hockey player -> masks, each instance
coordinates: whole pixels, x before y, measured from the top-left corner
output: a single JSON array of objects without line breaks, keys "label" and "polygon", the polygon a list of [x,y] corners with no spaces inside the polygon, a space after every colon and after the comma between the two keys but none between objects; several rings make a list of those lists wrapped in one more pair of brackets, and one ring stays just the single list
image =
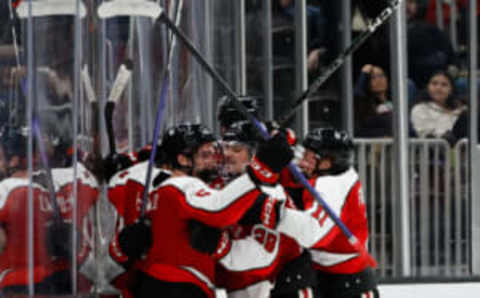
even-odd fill
[{"label": "hockey player", "polygon": [[[229,297],[239,298],[258,297],[313,297],[312,289],[315,284],[314,276],[309,255],[306,251],[302,254],[302,249],[295,240],[269,227],[259,224],[253,225],[245,221],[241,221],[230,229],[230,236],[233,240],[230,253],[219,260],[218,272],[217,277],[221,285],[227,289]],[[224,134],[223,139],[225,164],[224,169],[226,179],[232,179],[244,173],[255,152],[257,144],[261,139],[249,122],[241,121],[233,124]],[[269,195],[285,202],[290,209],[294,207],[279,184],[261,185],[262,190]],[[239,253],[235,251],[238,247],[242,247]],[[275,289],[271,292],[275,284]]]},{"label": "hockey player", "polygon": [[[113,176],[110,181],[108,188],[108,196],[109,202],[115,207],[115,234],[109,245],[109,256],[107,257],[106,270],[107,278],[115,287],[121,291],[123,297],[128,298],[133,296],[132,292],[136,285],[136,277],[138,264],[136,264],[134,258],[129,258],[127,254],[121,248],[119,242],[119,233],[125,226],[134,224],[139,218],[148,166],[148,161],[142,161],[127,168]],[[152,169],[152,180],[150,190],[161,184],[164,180],[170,177],[170,172],[164,164],[164,156],[160,145],[157,149],[157,155],[155,159],[155,165]],[[142,157],[145,160],[149,158]]]},{"label": "hockey player", "polygon": [[[55,143],[53,161],[52,176],[55,188],[57,203],[63,220],[70,223],[76,217],[76,228],[78,232],[78,240],[76,254],[77,262],[80,274],[78,274],[77,289],[80,292],[89,292],[96,278],[96,267],[94,251],[94,210],[98,197],[98,182],[94,176],[83,164],[80,159],[76,163],[76,178],[74,175],[74,167],[72,157],[73,152],[71,147],[64,143]],[[75,179],[76,181],[76,198],[74,195]],[[74,206],[76,204],[76,214],[74,215]]]},{"label": "hockey player", "polygon": [[[60,261],[56,250],[52,249],[51,243],[63,237],[65,242],[69,242],[67,235],[60,235],[52,233],[52,227],[58,228],[54,220],[54,209],[47,190],[35,182],[31,183],[33,203],[33,243],[27,233],[28,216],[27,211],[30,181],[28,177],[26,151],[26,131],[16,127],[5,127],[2,133],[0,142],[5,158],[8,177],[0,182],[0,236],[4,241],[0,240],[0,294],[28,294],[29,273],[32,269],[35,294],[68,294],[71,290],[68,271],[65,263]],[[32,243],[33,253],[33,268],[29,261],[27,243]]]},{"label": "hockey player", "polygon": [[[214,259],[199,246],[191,247],[190,236],[199,224],[219,228],[224,228],[238,222],[250,209],[254,205],[263,211],[259,216],[266,220],[275,218],[274,209],[270,209],[264,204],[268,201],[257,187],[256,182],[274,179],[279,171],[288,163],[292,156],[290,149],[281,135],[273,138],[256,155],[257,165],[249,167],[250,175],[245,174],[234,180],[221,191],[212,189],[199,179],[190,176],[200,156],[195,154],[201,146],[213,142],[212,137],[208,130],[200,125],[183,124],[168,130],[163,138],[162,145],[167,157],[167,162],[172,168],[172,177],[165,181],[151,193],[147,216],[151,221],[152,248],[148,249],[148,233],[139,233],[149,229],[145,223],[126,227],[124,235],[131,234],[120,245],[127,250],[147,251],[146,259],[142,264],[143,275],[136,297],[150,297],[153,290],[162,293],[162,297],[214,297]],[[220,255],[227,249],[226,242],[220,241],[216,255]],[[217,243],[219,239],[207,240],[207,243]],[[137,241],[126,241],[133,238]]]},{"label": "hockey player", "polygon": [[[322,196],[325,201],[365,247],[368,237],[368,229],[365,202],[358,174],[352,166],[354,145],[352,141],[346,132],[336,130],[332,128],[310,130],[303,143],[305,153],[299,165],[305,175],[309,178],[312,185]],[[328,298],[333,297],[378,297],[375,280],[366,255],[362,255],[353,249],[346,237],[311,195],[305,191],[303,195],[304,209],[318,219],[319,223],[328,233],[317,242],[311,250],[314,267],[317,271],[318,285],[316,297]]]}]

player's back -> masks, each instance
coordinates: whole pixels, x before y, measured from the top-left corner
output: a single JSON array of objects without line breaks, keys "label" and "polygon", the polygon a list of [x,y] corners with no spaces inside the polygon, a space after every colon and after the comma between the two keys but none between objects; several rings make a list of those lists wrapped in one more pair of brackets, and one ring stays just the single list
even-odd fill
[{"label": "player's back", "polygon": [[[324,176],[317,178],[314,182],[314,186],[320,193],[322,197],[342,221],[364,246],[368,238],[368,225],[366,215],[366,208],[358,175],[355,170],[352,168],[347,171],[338,175]],[[312,215],[318,219],[322,227],[332,227],[327,235],[320,240],[311,251],[312,253],[315,268],[328,272],[349,274],[359,272],[368,267],[368,261],[366,257],[358,254],[356,250],[352,247],[347,238],[333,222],[328,216],[321,206],[315,201],[311,195],[305,193],[304,198],[304,202],[307,209]]]},{"label": "player's back", "polygon": [[32,236],[28,235],[29,215],[28,217],[29,204],[28,187],[29,183],[28,179],[20,178],[10,178],[3,180],[0,184],[0,222],[6,231],[7,235],[7,240],[5,250],[0,256],[0,287],[17,284],[22,285],[27,283],[28,279],[28,270],[29,266],[28,251],[29,243],[33,243],[33,256],[34,276],[36,283],[55,271],[53,258],[49,255],[47,247],[47,228],[52,223],[54,210],[47,191],[37,184],[33,184],[32,200],[33,222],[33,227]]}]

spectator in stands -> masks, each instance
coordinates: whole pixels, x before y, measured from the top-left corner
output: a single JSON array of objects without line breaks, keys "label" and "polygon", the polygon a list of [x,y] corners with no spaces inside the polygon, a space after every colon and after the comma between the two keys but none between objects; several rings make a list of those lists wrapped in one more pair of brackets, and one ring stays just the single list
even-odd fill
[{"label": "spectator in stands", "polygon": [[388,79],[384,71],[381,67],[366,63],[363,67],[359,78],[356,83],[354,92],[355,98],[355,114],[356,136],[361,137],[377,137],[392,136],[392,114],[393,106],[389,96],[389,90]]},{"label": "spectator in stands", "polygon": [[418,137],[425,138],[444,138],[453,145],[459,138],[453,134],[452,129],[461,113],[466,110],[465,105],[456,98],[454,90],[453,79],[446,71],[437,71],[431,77],[425,89],[418,98],[419,102],[413,106],[411,113],[411,120],[415,132]]},{"label": "spectator in stands", "polygon": [[456,64],[455,54],[453,50],[451,42],[447,34],[434,25],[428,23],[424,21],[419,14],[418,0],[407,0],[407,10],[408,26],[407,30],[408,44],[408,62],[409,76],[419,88],[424,88],[432,74],[439,70],[443,70]]}]

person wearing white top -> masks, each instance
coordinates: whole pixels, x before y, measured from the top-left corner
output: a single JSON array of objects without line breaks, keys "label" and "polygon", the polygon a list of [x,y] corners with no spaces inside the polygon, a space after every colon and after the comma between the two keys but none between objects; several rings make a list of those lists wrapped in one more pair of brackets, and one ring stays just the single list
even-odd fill
[{"label": "person wearing white top", "polygon": [[414,105],[411,112],[411,120],[414,130],[418,137],[423,138],[433,137],[436,138],[445,138],[449,141],[454,137],[451,131],[460,114],[467,108],[463,105],[459,104],[454,97],[454,93],[453,82],[450,76],[444,71],[439,71],[432,75],[426,88],[426,100]]}]

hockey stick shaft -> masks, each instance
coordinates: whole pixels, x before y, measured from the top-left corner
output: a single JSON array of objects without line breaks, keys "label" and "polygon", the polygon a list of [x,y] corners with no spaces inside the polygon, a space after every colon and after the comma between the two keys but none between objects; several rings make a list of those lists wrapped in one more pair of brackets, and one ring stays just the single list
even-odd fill
[{"label": "hockey stick shaft", "polygon": [[[176,44],[176,38],[172,37],[169,52],[168,50],[169,57],[168,61],[163,77],[161,88],[161,93],[160,97],[159,106],[157,110],[152,143],[152,150],[150,154],[147,170],[146,180],[142,194],[141,217],[145,215],[147,199],[150,187],[150,184],[155,157],[157,153],[157,144],[159,139],[160,133],[160,129],[163,119],[163,115],[165,108],[166,104],[169,81],[169,76],[171,64],[173,60],[173,52],[175,48]],[[183,7],[183,0],[180,0],[178,4],[176,19],[176,26],[180,25],[181,19],[181,11]]]},{"label": "hockey stick shaft", "polygon": [[104,113],[104,117],[106,122],[107,136],[108,137],[110,154],[115,154],[116,152],[115,139],[113,125],[113,114],[115,107],[116,103],[119,99],[123,93],[123,92],[130,81],[131,73],[131,61],[128,60],[120,66],[116,76],[105,107]]},{"label": "hockey stick shaft", "polygon": [[[227,93],[233,100],[231,101],[234,105],[249,121],[253,123],[264,139],[268,140],[270,137],[268,133],[258,120],[254,118],[238,100],[238,96],[228,85],[222,78],[205,59],[180,29],[164,14],[161,14],[160,19],[179,38],[190,51],[192,55],[196,58],[198,63],[204,67],[205,71],[211,75],[214,79]],[[348,238],[353,247],[359,251],[360,253],[368,255],[365,249],[358,240],[343,223],[328,205],[312,187],[311,187],[306,179],[301,172],[297,169],[295,165],[291,163],[288,167],[292,172],[293,175],[300,177],[299,180],[302,184],[314,197],[323,207],[325,211],[334,222]]]},{"label": "hockey stick shaft", "polygon": [[351,45],[342,52],[326,69],[320,76],[316,78],[313,82],[287,110],[286,114],[280,117],[277,122],[282,128],[288,122],[290,118],[294,116],[296,112],[304,102],[304,101],[309,99],[311,95],[319,89],[330,77],[337,70],[343,65],[347,58],[359,48],[377,29],[380,26],[386,21],[387,21],[394,11],[400,4],[401,0],[393,0],[389,7],[385,8],[380,15],[371,22],[368,26],[368,28],[352,41]]},{"label": "hockey stick shaft", "polygon": [[165,108],[166,104],[166,100],[168,88],[168,72],[166,72],[163,79],[160,99],[159,106],[157,110],[156,118],[153,137],[152,144],[152,150],[149,158],[147,170],[146,181],[142,195],[141,216],[142,217],[145,215],[147,198],[149,192],[152,173],[155,157],[157,153],[157,145],[160,133],[160,128],[162,123],[163,117],[163,112]]},{"label": "hockey stick shaft", "polygon": [[111,154],[115,154],[116,152],[115,138],[114,134],[113,125],[113,114],[115,106],[115,102],[112,102],[108,101],[105,106],[104,112],[104,116],[106,124],[107,135],[109,146],[110,155]]}]

